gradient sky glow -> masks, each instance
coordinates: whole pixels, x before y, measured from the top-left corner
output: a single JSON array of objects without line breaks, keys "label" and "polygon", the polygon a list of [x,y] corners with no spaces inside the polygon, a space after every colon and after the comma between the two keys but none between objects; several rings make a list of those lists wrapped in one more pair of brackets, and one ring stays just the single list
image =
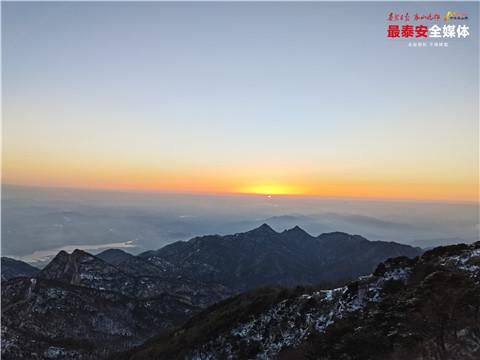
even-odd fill
[{"label": "gradient sky glow", "polygon": [[[335,196],[478,201],[478,41],[478,3],[37,3],[2,3],[3,61],[3,182],[15,184],[171,191],[277,193]],[[448,48],[411,49],[406,43],[385,38],[388,12],[437,12],[444,14],[448,9],[469,14],[470,38],[451,40]]]}]

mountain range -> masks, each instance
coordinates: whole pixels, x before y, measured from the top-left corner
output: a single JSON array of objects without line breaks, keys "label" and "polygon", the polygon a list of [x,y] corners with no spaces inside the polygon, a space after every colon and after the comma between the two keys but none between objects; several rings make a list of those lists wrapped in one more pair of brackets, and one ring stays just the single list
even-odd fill
[{"label": "mountain range", "polygon": [[410,258],[403,256],[389,259],[379,265],[373,273],[336,288],[312,287],[298,287],[291,289],[276,287],[264,288],[241,294],[218,303],[196,315],[176,330],[160,335],[141,346],[128,352],[111,356],[117,360],[183,359],[254,359],[391,360],[470,360],[480,359],[480,241],[471,245],[458,245],[436,248],[427,252],[420,257]]},{"label": "mountain range", "polygon": [[238,292],[268,285],[294,286],[300,284],[312,284],[349,279],[371,272],[377,264],[387,258],[401,255],[414,256],[421,254],[421,249],[392,242],[370,241],[358,235],[352,235],[339,232],[327,233],[314,237],[297,226],[279,233],[265,223],[259,227],[247,232],[224,236],[216,235],[197,237],[185,242],[179,241],[155,251],[148,251],[138,256],[151,262],[162,261],[163,266],[170,266],[177,272],[197,280],[218,282]]},{"label": "mountain range", "polygon": [[[79,249],[70,254],[62,251],[42,270],[32,269],[29,274],[17,263],[2,269],[2,312],[2,356],[6,359],[44,359],[48,358],[69,359],[101,359],[119,351],[125,351],[140,345],[147,339],[181,325],[210,306],[224,306],[222,301],[246,291],[256,291],[263,286],[281,286],[280,294],[291,292],[282,287],[329,285],[325,283],[338,283],[372,272],[378,263],[395,256],[419,256],[422,249],[390,242],[372,242],[360,236],[337,232],[313,237],[298,227],[278,233],[265,224],[248,232],[224,236],[215,235],[198,237],[168,245],[158,250],[146,252],[136,256],[117,250],[107,250],[95,256]],[[12,264],[6,258],[1,263]],[[3,276],[6,269],[8,276]]]},{"label": "mountain range", "polygon": [[27,277],[34,276],[40,271],[39,269],[21,261],[6,257],[1,257],[1,281],[7,280],[18,277]]}]

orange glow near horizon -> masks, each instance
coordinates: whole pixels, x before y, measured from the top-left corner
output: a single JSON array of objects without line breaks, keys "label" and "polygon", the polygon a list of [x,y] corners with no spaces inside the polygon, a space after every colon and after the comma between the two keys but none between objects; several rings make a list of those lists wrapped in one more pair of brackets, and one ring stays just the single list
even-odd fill
[{"label": "orange glow near horizon", "polygon": [[244,169],[237,171],[240,175],[234,176],[233,171],[205,169],[177,169],[168,171],[133,167],[129,166],[114,169],[91,164],[84,166],[46,162],[40,163],[17,162],[13,163],[6,161],[4,165],[2,180],[3,184],[52,187],[87,188],[91,189],[164,192],[228,194],[246,194],[288,196],[315,196],[349,198],[422,200],[478,202],[478,182],[462,179],[461,186],[458,179],[404,178],[383,178],[379,176],[366,179],[359,174],[348,178],[339,174],[331,174],[318,177],[297,175],[296,177],[282,177],[275,173],[276,181],[268,181],[268,176]]},{"label": "orange glow near horizon", "polygon": [[299,188],[277,185],[262,185],[240,188],[216,187],[211,184],[204,183],[194,187],[186,184],[178,186],[172,186],[168,184],[164,186],[157,186],[153,184],[146,184],[140,187],[138,183],[113,183],[108,185],[103,182],[97,183],[83,183],[79,182],[71,184],[52,182],[39,182],[35,183],[6,181],[5,184],[23,186],[32,186],[98,190],[117,191],[150,192],[179,193],[232,195],[292,196],[313,197],[348,198],[388,200],[443,201],[450,202],[480,202],[477,194],[471,189],[464,189],[453,194],[445,192],[446,188],[438,186],[431,186],[427,189],[423,186],[409,186],[409,187],[381,185],[376,184],[353,187],[340,186],[333,184],[328,189],[326,185],[318,189],[313,188],[303,191]]},{"label": "orange glow near horizon", "polygon": [[249,195],[282,196],[322,197],[343,198],[373,199],[384,200],[408,200],[431,201],[462,202],[480,202],[478,195],[472,188],[464,189],[453,194],[445,192],[446,188],[438,186],[431,186],[427,189],[423,186],[411,186],[407,187],[375,184],[365,186],[351,187],[331,185],[329,189],[325,186],[316,189],[312,188],[304,191],[287,186],[277,185],[262,185],[240,188],[216,187],[211,184],[204,183],[197,186],[189,186],[185,184],[178,186],[167,184],[163,186],[156,186],[156,184],[145,184],[141,186],[137,183],[121,182],[108,185],[103,182],[95,183],[84,183],[78,182],[70,184],[54,182],[35,182],[37,183],[5,181],[4,184],[23,186],[31,186],[86,189],[96,190],[146,192],[184,193],[201,194],[228,194]]},{"label": "orange glow near horizon", "polygon": [[252,164],[229,164],[221,166],[215,163],[197,164],[176,164],[162,160],[157,162],[145,163],[125,157],[121,162],[115,157],[77,157],[75,162],[62,154],[49,154],[27,157],[18,157],[7,154],[3,159],[2,183],[7,184],[47,187],[87,188],[92,189],[151,192],[206,193],[215,194],[250,194],[278,196],[308,196],[375,199],[392,199],[478,202],[478,180],[466,171],[462,173],[444,170],[435,172],[415,172],[407,167],[389,167],[389,171],[375,168],[357,168],[343,169],[324,163],[322,173],[312,173],[309,164],[297,163],[295,172],[290,171],[289,162],[276,164],[263,162]]}]

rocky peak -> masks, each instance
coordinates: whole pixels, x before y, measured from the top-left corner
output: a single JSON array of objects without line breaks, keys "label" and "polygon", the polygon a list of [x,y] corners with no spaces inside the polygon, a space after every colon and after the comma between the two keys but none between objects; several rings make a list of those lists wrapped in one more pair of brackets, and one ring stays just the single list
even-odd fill
[{"label": "rocky peak", "polygon": [[50,263],[40,272],[39,277],[52,280],[56,280],[76,285],[92,286],[91,282],[95,280],[101,281],[103,279],[110,278],[115,274],[119,273],[119,270],[113,266],[94,256],[82,250],[76,249],[70,254],[64,251],[60,251]]},{"label": "rocky peak", "polygon": [[291,236],[304,237],[312,237],[311,235],[307,233],[307,232],[297,225],[293,227],[294,228],[284,230],[282,233],[282,234]]},{"label": "rocky peak", "polygon": [[74,259],[76,259],[80,261],[94,261],[96,258],[97,260],[99,259],[89,253],[79,249],[76,249],[72,252],[71,257]]},{"label": "rocky peak", "polygon": [[262,235],[277,235],[278,233],[266,223],[263,223],[262,225],[254,229],[247,232],[245,233],[251,235],[257,235],[255,236]]}]

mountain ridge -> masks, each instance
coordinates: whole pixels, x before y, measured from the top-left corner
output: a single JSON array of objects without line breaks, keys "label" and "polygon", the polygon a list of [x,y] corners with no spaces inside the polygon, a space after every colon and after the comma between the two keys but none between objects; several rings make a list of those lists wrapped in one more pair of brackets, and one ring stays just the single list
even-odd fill
[{"label": "mountain ridge", "polygon": [[[341,232],[324,233],[314,237],[297,226],[278,233],[268,225],[264,224],[252,230],[231,235],[210,235],[195,237],[187,241],[179,241],[165,246],[160,249],[139,254],[140,257],[161,258],[190,276],[199,280],[206,280],[219,282],[238,291],[244,291],[255,287],[275,284],[287,286],[303,285],[350,278],[371,272],[378,263],[389,257],[401,255],[416,256],[422,253],[421,249],[393,242],[371,241],[358,235],[352,235]],[[331,268],[332,263],[336,264],[336,269]]]},{"label": "mountain ridge", "polygon": [[[373,263],[398,253],[415,256],[421,251],[411,247],[394,243],[371,242],[361,237],[342,233],[325,234],[320,240],[297,227],[279,233],[266,224],[250,231],[229,235],[208,235],[173,244],[135,256],[118,250],[108,250],[96,255],[77,249],[70,254],[61,250],[45,268],[33,277],[22,277],[2,282],[2,356],[6,359],[28,358],[33,359],[59,358],[85,360],[101,359],[116,351],[123,351],[138,345],[159,332],[175,328],[199,312],[245,290],[256,289],[264,285],[277,286],[290,286],[316,284],[324,279],[333,280],[352,274],[365,274],[373,270]],[[336,267],[343,269],[341,275],[329,276]]]}]

